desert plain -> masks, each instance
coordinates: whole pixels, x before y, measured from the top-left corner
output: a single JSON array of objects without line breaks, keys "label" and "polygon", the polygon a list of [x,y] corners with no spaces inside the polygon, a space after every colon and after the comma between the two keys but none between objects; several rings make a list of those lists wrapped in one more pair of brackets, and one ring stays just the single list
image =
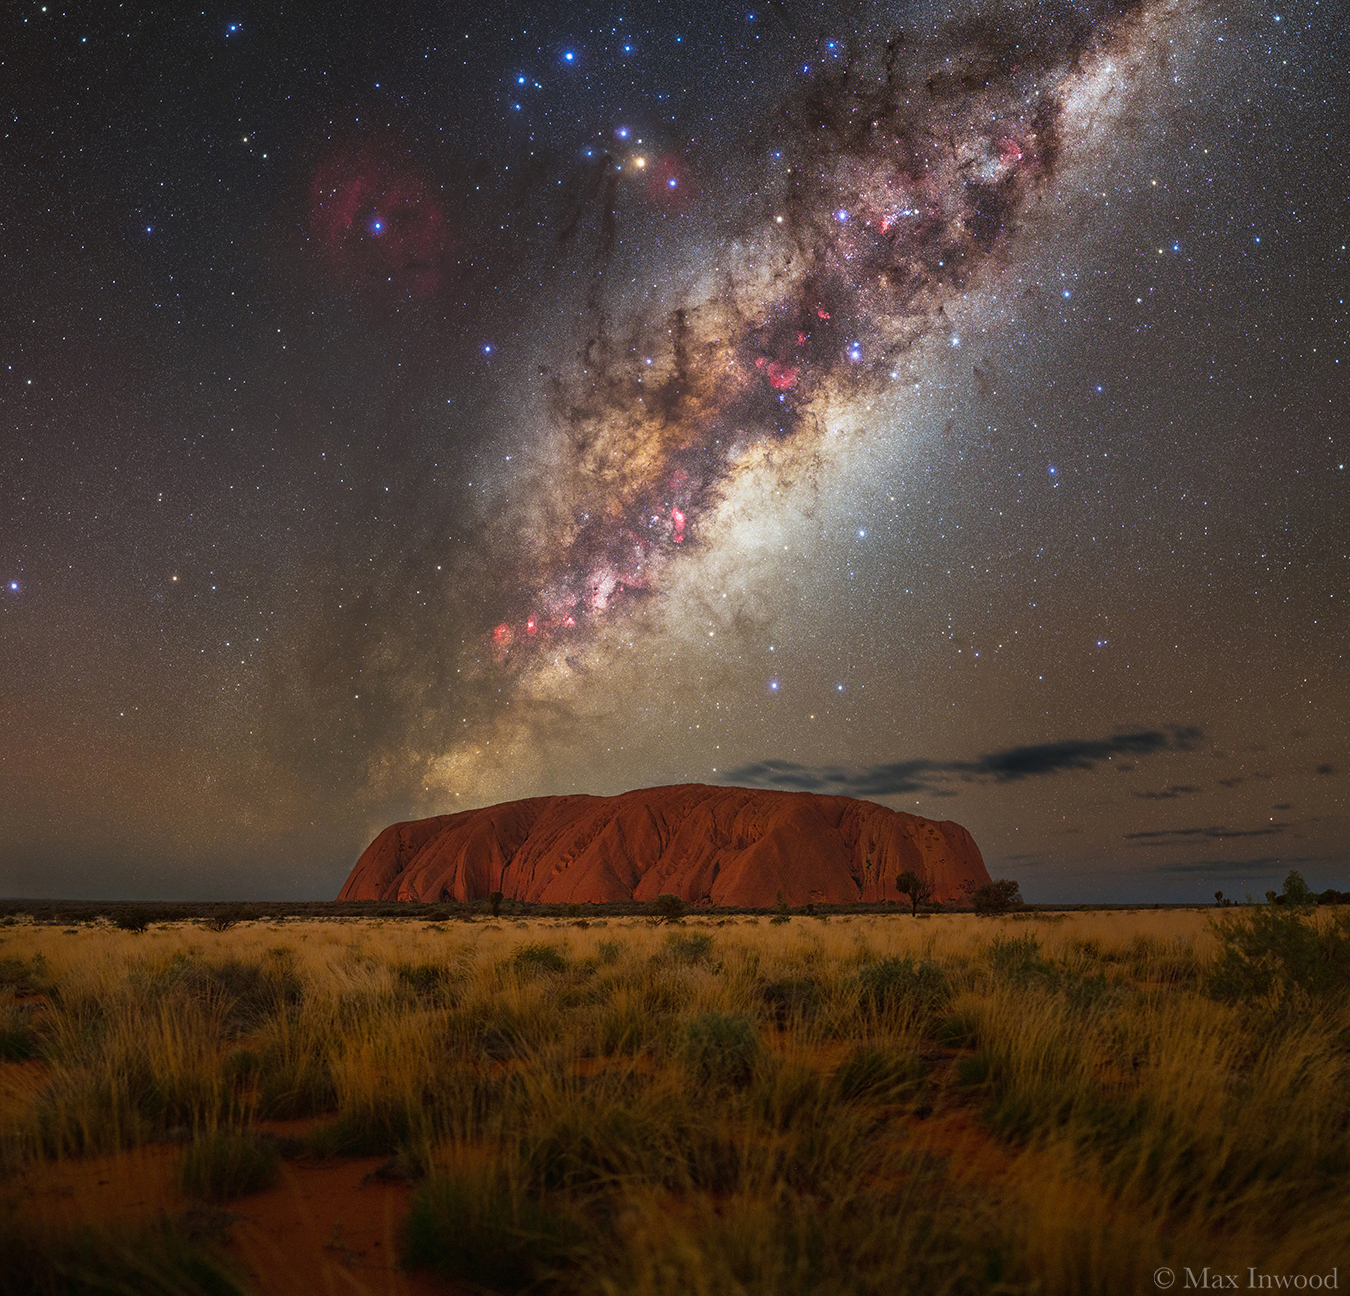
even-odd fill
[{"label": "desert plain", "polygon": [[974,1292],[1131,1293],[1226,1282],[1307,1289],[1350,1283],[1350,1009],[1345,992],[1350,912],[1329,906],[1297,913],[1259,905],[1228,909],[915,916],[905,912],[555,916],[463,911],[456,919],[349,918],[157,923],[137,934],[101,921],[62,926],[8,919],[0,943],[0,1292],[267,1293],[591,1292],[661,1294]]}]

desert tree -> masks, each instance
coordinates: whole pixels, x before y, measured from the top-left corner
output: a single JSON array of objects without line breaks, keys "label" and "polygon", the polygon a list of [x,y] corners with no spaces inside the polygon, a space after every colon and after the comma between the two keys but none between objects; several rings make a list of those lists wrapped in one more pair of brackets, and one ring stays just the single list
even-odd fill
[{"label": "desert tree", "polygon": [[906,870],[896,877],[896,888],[899,894],[906,896],[910,901],[913,915],[917,917],[917,910],[920,905],[925,905],[933,901],[934,887],[931,880],[911,870]]},{"label": "desert tree", "polygon": [[1001,914],[1025,907],[1020,891],[1020,884],[1014,879],[996,879],[975,888],[971,895],[976,913],[982,915],[990,915]]}]

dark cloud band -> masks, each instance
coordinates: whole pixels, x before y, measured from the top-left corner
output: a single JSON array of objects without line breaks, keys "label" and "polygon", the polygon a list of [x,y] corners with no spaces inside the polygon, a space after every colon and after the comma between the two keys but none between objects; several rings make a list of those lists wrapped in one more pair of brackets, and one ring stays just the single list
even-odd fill
[{"label": "dark cloud band", "polygon": [[776,759],[748,764],[725,774],[728,782],[823,792],[834,792],[866,798],[918,792],[937,794],[950,791],[949,784],[955,781],[1004,783],[1089,769],[1118,756],[1139,758],[1163,752],[1193,750],[1204,736],[1199,728],[1175,725],[1169,729],[1122,732],[1103,739],[1077,739],[1012,747],[963,761],[939,761],[920,759],[851,769],[841,766],[806,766]]}]

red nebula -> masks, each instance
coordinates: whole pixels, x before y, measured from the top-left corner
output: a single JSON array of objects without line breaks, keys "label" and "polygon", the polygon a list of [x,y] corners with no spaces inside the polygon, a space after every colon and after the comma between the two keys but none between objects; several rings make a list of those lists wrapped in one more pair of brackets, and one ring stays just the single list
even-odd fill
[{"label": "red nebula", "polygon": [[817,316],[822,320],[829,321],[831,317],[829,313],[822,308],[817,308]]},{"label": "red nebula", "polygon": [[537,635],[539,628],[537,618],[533,613],[527,619],[525,623],[526,634],[532,637]]},{"label": "red nebula", "polygon": [[312,238],[320,245],[331,270],[342,283],[373,288],[397,296],[426,297],[436,292],[441,283],[447,238],[442,205],[429,183],[393,145],[382,146],[369,142],[333,153],[317,165],[310,186],[310,226]]},{"label": "red nebula", "polygon": [[671,514],[673,526],[672,531],[672,541],[676,544],[683,544],[686,521],[685,514],[677,507],[672,507]]},{"label": "red nebula", "polygon": [[771,387],[778,391],[785,391],[793,389],[797,383],[800,371],[799,366],[791,366],[774,362],[767,364],[766,372]]}]

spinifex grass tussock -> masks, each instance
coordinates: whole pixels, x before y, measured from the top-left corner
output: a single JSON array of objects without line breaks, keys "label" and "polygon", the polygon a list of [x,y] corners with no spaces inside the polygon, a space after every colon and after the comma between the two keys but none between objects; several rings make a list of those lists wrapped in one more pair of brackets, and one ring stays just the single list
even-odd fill
[{"label": "spinifex grass tussock", "polygon": [[277,1177],[280,1159],[274,1144],[238,1130],[221,1129],[194,1141],[185,1152],[180,1170],[180,1182],[185,1194],[209,1202],[229,1201],[270,1187]]},{"label": "spinifex grass tussock", "polygon": [[256,1123],[282,1115],[314,1118],[302,1140],[309,1156],[391,1155],[422,1180],[407,1231],[406,1258],[486,1289],[624,1293],[1045,1292],[1137,1293],[1159,1265],[1328,1271],[1350,1247],[1350,1146],[1343,1094],[1350,1090],[1350,1008],[1339,978],[1348,925],[1335,915],[1238,910],[1209,925],[1203,914],[1154,912],[993,919],[842,916],[780,924],[686,914],[678,926],[617,919],[604,931],[555,919],[445,925],[240,921],[224,932],[156,923],[141,935],[94,927],[69,937],[34,924],[0,932],[0,1006],[21,1013],[27,1059],[0,1062],[25,1082],[0,1086],[0,1134],[9,1163],[170,1138],[190,1140],[188,1158],[237,1140],[257,1148]]},{"label": "spinifex grass tussock", "polygon": [[249,1288],[231,1260],[212,1243],[193,1236],[197,1229],[181,1221],[168,1221],[130,1236],[92,1227],[74,1233],[53,1231],[0,1219],[0,1296],[249,1296]]}]

